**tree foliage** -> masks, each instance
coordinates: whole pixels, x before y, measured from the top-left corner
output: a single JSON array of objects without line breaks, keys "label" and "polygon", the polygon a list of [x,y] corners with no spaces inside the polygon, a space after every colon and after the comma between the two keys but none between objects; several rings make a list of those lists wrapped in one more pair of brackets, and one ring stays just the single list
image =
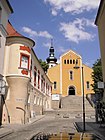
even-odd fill
[{"label": "tree foliage", "polygon": [[101,59],[97,59],[97,60],[93,65],[92,70],[93,68],[92,77],[94,83],[92,85],[93,89],[95,93],[103,93],[103,89],[98,89],[97,82],[101,81],[102,83],[103,81],[102,72],[102,68]]},{"label": "tree foliage", "polygon": [[44,61],[41,60],[43,59],[39,59],[39,61],[45,73],[46,71],[47,73],[47,69],[49,68],[49,65]]}]

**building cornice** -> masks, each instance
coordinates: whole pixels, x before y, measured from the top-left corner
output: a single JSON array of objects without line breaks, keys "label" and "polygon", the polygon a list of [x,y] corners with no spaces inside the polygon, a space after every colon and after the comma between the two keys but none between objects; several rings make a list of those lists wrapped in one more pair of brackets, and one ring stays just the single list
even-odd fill
[{"label": "building cornice", "polygon": [[28,42],[29,46],[30,47],[34,47],[35,46],[35,42],[31,39],[23,36],[10,36],[6,38],[6,45],[10,45],[11,44],[24,42],[24,45],[26,42],[26,47]]},{"label": "building cornice", "polygon": [[104,9],[105,9],[105,0],[101,0],[100,3],[96,17],[95,21],[95,25],[98,25],[98,21],[102,14]]}]

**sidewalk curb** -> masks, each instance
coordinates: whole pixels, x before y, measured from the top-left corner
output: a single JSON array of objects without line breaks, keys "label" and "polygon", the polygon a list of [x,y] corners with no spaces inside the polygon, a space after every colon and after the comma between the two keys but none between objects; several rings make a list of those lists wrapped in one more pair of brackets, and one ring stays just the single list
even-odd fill
[{"label": "sidewalk curb", "polygon": [[[87,125],[89,124],[86,124],[87,128],[91,128],[88,130],[86,130],[86,133],[89,133],[87,132],[91,133],[91,131],[102,140],[104,140],[105,138],[104,136],[97,131],[92,128],[89,126]],[[83,131],[81,127],[81,126],[78,125],[78,121],[77,124],[75,121],[74,126],[75,126],[77,131],[79,132],[83,132]]]},{"label": "sidewalk curb", "polygon": [[9,130],[9,131],[4,133],[0,135],[0,139],[13,133],[13,130]]},{"label": "sidewalk curb", "polygon": [[45,115],[41,116],[41,117],[36,119],[36,120],[31,121],[28,123],[26,124],[33,124],[33,123],[38,121],[44,118],[46,116]]},{"label": "sidewalk curb", "polygon": [[82,132],[81,126],[80,128],[76,122],[75,121],[74,125],[76,129],[78,132]]}]

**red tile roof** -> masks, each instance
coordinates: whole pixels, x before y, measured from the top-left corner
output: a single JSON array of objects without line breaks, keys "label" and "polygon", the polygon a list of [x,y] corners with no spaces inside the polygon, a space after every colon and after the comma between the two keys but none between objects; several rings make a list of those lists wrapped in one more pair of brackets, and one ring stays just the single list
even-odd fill
[{"label": "red tile roof", "polygon": [[8,21],[7,27],[7,31],[8,35],[6,36],[23,36],[15,30],[10,22]]}]

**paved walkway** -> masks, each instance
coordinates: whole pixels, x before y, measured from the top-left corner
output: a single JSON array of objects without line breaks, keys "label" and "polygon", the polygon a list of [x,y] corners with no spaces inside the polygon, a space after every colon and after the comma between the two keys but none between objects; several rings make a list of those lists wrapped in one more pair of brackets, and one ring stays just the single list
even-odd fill
[{"label": "paved walkway", "polygon": [[44,117],[46,116],[43,115],[39,115],[35,117],[36,118],[31,119],[29,123],[22,125],[24,124],[12,124],[2,125],[0,128],[0,138],[2,138],[14,132],[15,131],[16,131],[25,127],[28,126],[28,125],[33,123],[43,118]]},{"label": "paved walkway", "polygon": [[[98,136],[103,140],[105,140],[105,123],[104,125],[100,125],[98,122],[98,124],[95,122],[86,122],[86,132],[89,132],[94,133]],[[82,132],[83,130],[83,125],[82,124],[84,123],[80,122],[75,122],[76,127],[78,131],[78,132]]]},{"label": "paved walkway", "polygon": [[[31,119],[30,122],[24,125],[18,124],[14,124],[2,125],[0,129],[0,138],[2,138],[14,132],[15,131],[16,131],[25,127],[28,126],[28,125],[33,123],[36,122],[46,116],[42,115],[38,115],[40,116],[36,116],[36,118]],[[105,140],[105,125],[103,126],[94,122],[86,122],[86,132],[90,132],[94,133],[98,136],[103,140]],[[80,122],[75,122],[75,125],[78,131],[78,132],[82,132],[82,127],[83,129],[82,124],[84,123]]]}]

